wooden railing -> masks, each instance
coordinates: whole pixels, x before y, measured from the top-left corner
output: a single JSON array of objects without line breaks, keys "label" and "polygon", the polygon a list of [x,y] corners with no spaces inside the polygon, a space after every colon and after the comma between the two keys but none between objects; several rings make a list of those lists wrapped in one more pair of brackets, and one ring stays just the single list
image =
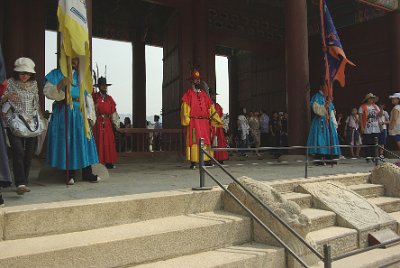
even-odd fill
[{"label": "wooden railing", "polygon": [[135,128],[120,128],[115,136],[116,140],[116,147],[119,155],[128,156],[133,154],[160,153],[184,153],[184,138],[182,129],[157,129]]}]

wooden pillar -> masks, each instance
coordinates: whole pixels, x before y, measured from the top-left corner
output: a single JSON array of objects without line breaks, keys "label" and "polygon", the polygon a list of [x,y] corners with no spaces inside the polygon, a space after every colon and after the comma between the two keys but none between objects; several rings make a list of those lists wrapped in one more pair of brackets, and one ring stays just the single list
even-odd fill
[{"label": "wooden pillar", "polygon": [[209,80],[209,62],[208,64],[209,57],[209,53],[208,49],[209,45],[208,38],[208,0],[194,0],[193,3],[193,46],[194,50],[193,52],[194,60],[194,64],[198,64],[200,67],[200,72],[207,84]]},{"label": "wooden pillar", "polygon": [[236,135],[237,131],[237,124],[236,124],[239,111],[240,107],[238,107],[238,99],[239,93],[238,86],[238,68],[237,57],[235,56],[230,56],[228,59],[228,63],[229,83],[229,128],[231,132],[235,135]]},{"label": "wooden pillar", "polygon": [[35,63],[36,79],[38,82],[41,108],[44,109],[44,97],[42,93],[42,85],[45,69],[45,35],[46,1],[44,0],[28,1],[22,0],[15,0],[11,1],[6,1],[4,5],[4,37],[3,50],[7,72],[7,76],[11,76],[14,66],[15,60],[20,57],[27,57],[32,59]]},{"label": "wooden pillar", "polygon": [[309,71],[308,48],[307,13],[307,0],[296,0],[294,1],[286,1],[285,6],[285,22],[286,36],[285,40],[286,54],[286,68],[287,90],[287,102],[289,118],[288,121],[288,131],[289,145],[305,145],[307,141],[307,137],[309,128],[310,117],[309,106]]},{"label": "wooden pillar", "polygon": [[391,50],[393,54],[392,55],[392,84],[391,93],[398,92],[400,92],[400,50],[399,52],[400,44],[400,12],[398,11],[392,13],[392,17],[391,26],[389,26],[389,29],[392,29],[392,48]]},{"label": "wooden pillar", "polygon": [[133,107],[132,113],[133,115],[133,126],[140,128],[146,128],[146,74],[145,51],[145,43],[139,40],[132,43],[133,51],[133,60],[132,58],[133,66],[133,95],[132,93],[133,101],[132,100]]}]

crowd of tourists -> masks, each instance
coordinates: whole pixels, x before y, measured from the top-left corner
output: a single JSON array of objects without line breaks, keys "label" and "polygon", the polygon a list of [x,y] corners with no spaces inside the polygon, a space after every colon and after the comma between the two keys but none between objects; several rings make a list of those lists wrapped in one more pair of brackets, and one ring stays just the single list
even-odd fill
[{"label": "crowd of tourists", "polygon": [[[381,161],[385,161],[384,150],[386,143],[390,135],[400,150],[400,122],[399,117],[400,107],[399,103],[400,99],[400,93],[395,93],[387,97],[391,102],[393,106],[390,115],[386,109],[385,98],[380,100],[375,94],[369,93],[363,98],[359,107],[352,107],[349,111],[348,116],[344,117],[342,113],[336,113],[333,103],[329,103],[329,108],[327,108],[326,99],[322,89],[312,97],[310,104],[312,110],[313,116],[309,133],[307,145],[313,147],[308,151],[322,161],[316,162],[319,164],[325,164],[324,160],[341,157],[343,153],[341,149],[335,145],[343,144],[350,145],[348,158],[349,157],[354,159],[364,157],[368,163],[374,158],[378,156]],[[378,150],[379,156],[375,152],[377,143],[379,145]],[[363,153],[361,154],[361,145],[367,145],[363,147]]]}]

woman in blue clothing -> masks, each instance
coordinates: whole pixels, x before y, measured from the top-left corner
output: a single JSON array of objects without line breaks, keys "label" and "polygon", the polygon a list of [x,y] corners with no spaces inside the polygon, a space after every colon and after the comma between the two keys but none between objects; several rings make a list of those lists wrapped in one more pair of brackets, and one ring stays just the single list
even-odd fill
[{"label": "woman in blue clothing", "polygon": [[[313,114],[313,118],[311,124],[307,144],[307,146],[328,146],[339,145],[339,141],[336,126],[337,125],[334,113],[334,106],[332,101],[329,106],[329,112],[326,108],[326,99],[324,94],[321,89],[311,98],[310,104]],[[340,147],[334,147],[332,148],[312,148],[308,149],[309,153],[318,157],[322,159],[329,159],[334,157],[338,157],[341,153]],[[328,115],[329,120],[326,119]]]},{"label": "woman in blue clothing", "polygon": [[[90,131],[90,139],[87,138],[84,129],[84,120],[80,110],[79,95],[80,91],[79,86],[79,78],[78,74],[79,58],[72,59],[73,77],[73,81],[65,77],[59,69],[55,69],[45,76],[44,95],[48,98],[54,100],[52,113],[48,128],[48,143],[47,162],[50,166],[64,170],[67,170],[66,159],[66,138],[65,109],[68,108],[68,135],[68,167],[70,174],[67,184],[72,186],[75,182],[75,171],[82,168],[82,179],[91,182],[98,182],[99,178],[92,174],[91,165],[99,162],[95,142],[92,134]],[[65,101],[65,88],[68,83],[71,83],[71,93],[73,104],[72,109]]]}]

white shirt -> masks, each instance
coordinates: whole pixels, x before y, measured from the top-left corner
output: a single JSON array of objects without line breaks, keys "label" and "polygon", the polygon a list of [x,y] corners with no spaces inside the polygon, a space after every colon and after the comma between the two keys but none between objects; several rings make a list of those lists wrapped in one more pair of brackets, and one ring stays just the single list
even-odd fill
[{"label": "white shirt", "polygon": [[[399,116],[396,121],[392,130],[389,130],[389,134],[393,136],[395,135],[399,135],[400,133],[400,116]],[[395,109],[396,110],[400,113],[400,106],[399,104],[397,105],[393,108],[391,113],[393,113]],[[391,116],[393,116],[392,114]]]},{"label": "white shirt", "polygon": [[389,116],[388,112],[384,110],[383,113],[383,114],[379,119],[380,125],[381,123],[382,130],[388,129],[387,128],[387,124],[384,122],[389,121]]},{"label": "white shirt", "polygon": [[[379,119],[378,114],[380,111],[379,107],[375,105],[367,105],[368,112],[367,121],[364,131],[364,134],[380,133],[381,132],[379,124]],[[360,114],[360,120],[361,120],[363,112],[362,107],[362,105],[357,112]]]}]

